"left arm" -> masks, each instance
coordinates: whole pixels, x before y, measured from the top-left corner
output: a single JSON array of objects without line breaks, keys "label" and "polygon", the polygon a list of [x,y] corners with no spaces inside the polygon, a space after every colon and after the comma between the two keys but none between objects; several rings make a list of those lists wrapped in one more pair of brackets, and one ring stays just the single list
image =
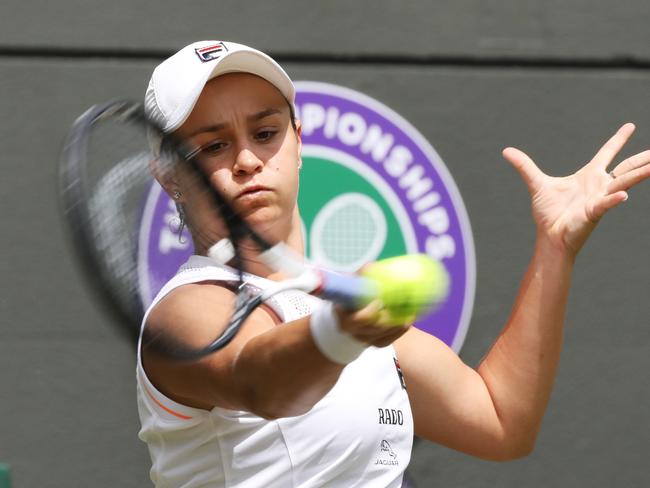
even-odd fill
[{"label": "left arm", "polygon": [[415,421],[416,433],[425,438],[482,458],[499,460],[510,459],[527,454],[532,450],[552,388],[560,354],[569,285],[576,256],[601,217],[609,210],[627,199],[627,190],[650,176],[650,151],[639,153],[618,164],[608,173],[607,168],[634,131],[633,124],[626,124],[607,142],[590,162],[573,175],[563,178],[554,178],[544,174],[527,155],[513,148],[504,149],[504,155],[517,170],[529,189],[537,232],[534,253],[521,285],[509,319],[489,352],[476,370],[464,365],[457,356],[438,340],[413,328],[395,343],[405,377]]},{"label": "left arm", "polygon": [[416,435],[483,459],[506,460],[527,455],[532,449],[551,391],[559,358],[572,262],[563,259],[548,243],[539,242],[524,278],[509,320],[487,355],[476,370],[464,364],[444,343],[412,327],[395,345],[405,379],[414,417]]}]

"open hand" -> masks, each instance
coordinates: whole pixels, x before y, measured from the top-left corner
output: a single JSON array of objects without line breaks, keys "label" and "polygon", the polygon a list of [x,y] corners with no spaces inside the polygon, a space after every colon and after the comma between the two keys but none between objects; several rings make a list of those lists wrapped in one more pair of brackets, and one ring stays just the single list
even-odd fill
[{"label": "open hand", "polygon": [[608,169],[616,156],[636,129],[633,123],[627,123],[620,128],[613,137],[606,142],[589,163],[570,176],[564,177],[552,177],[541,171],[530,157],[518,149],[510,147],[503,150],[503,155],[519,173],[527,186],[532,200],[533,216],[539,232],[547,236],[556,245],[575,256],[582,247],[600,219],[608,211],[627,199],[629,189],[650,177],[650,149],[630,157]]}]

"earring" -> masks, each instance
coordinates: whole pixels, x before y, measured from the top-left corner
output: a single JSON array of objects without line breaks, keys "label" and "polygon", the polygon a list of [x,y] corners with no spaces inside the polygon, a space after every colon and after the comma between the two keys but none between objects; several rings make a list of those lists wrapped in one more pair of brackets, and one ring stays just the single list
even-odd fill
[{"label": "earring", "polygon": [[173,193],[173,198],[177,200],[182,196],[181,192],[178,190],[174,190]]}]

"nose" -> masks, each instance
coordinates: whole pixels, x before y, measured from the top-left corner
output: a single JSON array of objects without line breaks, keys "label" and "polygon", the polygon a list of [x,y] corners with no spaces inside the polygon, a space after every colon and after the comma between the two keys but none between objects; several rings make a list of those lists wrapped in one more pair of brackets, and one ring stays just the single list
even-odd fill
[{"label": "nose", "polygon": [[241,176],[253,174],[260,171],[263,167],[263,163],[250,148],[242,147],[238,152],[234,163],[233,172],[236,175]]}]

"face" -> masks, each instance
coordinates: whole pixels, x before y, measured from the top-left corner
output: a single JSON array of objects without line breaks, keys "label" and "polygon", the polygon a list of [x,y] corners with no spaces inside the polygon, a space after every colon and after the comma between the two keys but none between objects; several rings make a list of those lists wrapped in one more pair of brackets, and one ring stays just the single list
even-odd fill
[{"label": "face", "polygon": [[[285,240],[295,224],[294,213],[297,199],[300,162],[300,130],[292,128],[289,105],[282,95],[272,84],[257,76],[243,73],[233,73],[220,76],[207,83],[190,116],[176,133],[201,149],[200,162],[211,183],[257,231],[275,240]],[[196,195],[190,190],[184,193],[182,177],[176,183],[183,195],[182,200],[192,230],[212,228],[212,233],[220,233],[214,210],[208,210],[200,195]]]}]

